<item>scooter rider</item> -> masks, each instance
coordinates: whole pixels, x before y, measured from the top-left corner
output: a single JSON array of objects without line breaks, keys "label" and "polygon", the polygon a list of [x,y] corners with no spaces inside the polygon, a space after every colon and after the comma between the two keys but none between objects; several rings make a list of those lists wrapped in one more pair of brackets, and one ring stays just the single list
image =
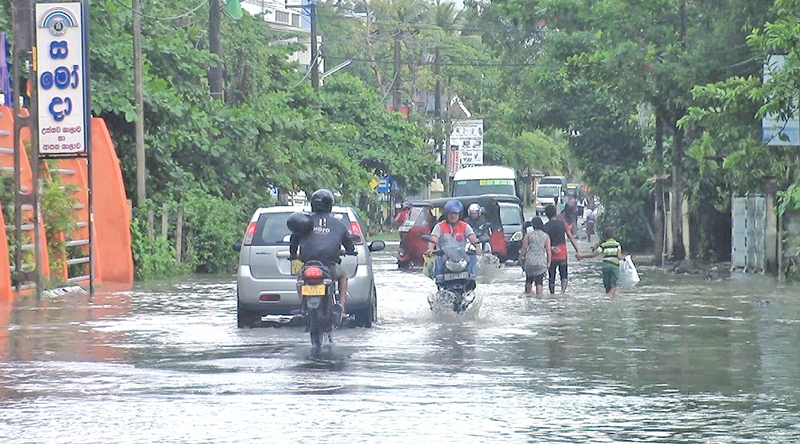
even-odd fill
[{"label": "scooter rider", "polygon": [[481,242],[481,247],[483,252],[490,252],[491,248],[490,244],[488,240],[491,236],[491,227],[490,225],[484,216],[482,209],[478,203],[471,203],[468,208],[469,217],[466,222],[471,226],[476,236]]},{"label": "scooter rider", "polygon": [[[434,226],[426,254],[432,254],[437,244],[442,244],[446,245],[451,242],[455,242],[464,245],[467,240],[477,247],[477,254],[482,254],[480,243],[471,226],[460,219],[463,211],[463,206],[461,202],[454,199],[447,201],[444,207],[445,219]],[[477,257],[471,256],[469,266],[469,273],[474,276],[476,272]],[[436,263],[436,275],[443,274],[444,262],[442,257],[438,257]]]},{"label": "scooter rider", "polygon": [[[348,229],[340,220],[331,214],[334,201],[333,193],[326,189],[319,189],[313,193],[310,200],[313,213],[310,217],[313,227],[307,234],[292,234],[290,240],[290,259],[298,258],[303,261],[314,260],[319,261],[332,270],[332,274],[339,280],[339,303],[344,311],[346,304],[348,277],[346,272],[341,266],[340,249],[343,245],[347,254],[356,255],[355,247]],[[298,257],[298,246],[300,252]]]}]

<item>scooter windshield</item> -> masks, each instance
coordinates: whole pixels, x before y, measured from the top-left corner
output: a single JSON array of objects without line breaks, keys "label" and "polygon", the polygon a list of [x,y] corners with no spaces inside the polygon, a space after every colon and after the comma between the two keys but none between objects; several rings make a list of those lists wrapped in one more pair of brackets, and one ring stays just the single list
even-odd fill
[{"label": "scooter windshield", "polygon": [[459,242],[454,239],[450,238],[445,238],[440,241],[440,249],[444,252],[444,256],[448,259],[454,261],[458,261],[466,258],[466,242],[464,241]]}]

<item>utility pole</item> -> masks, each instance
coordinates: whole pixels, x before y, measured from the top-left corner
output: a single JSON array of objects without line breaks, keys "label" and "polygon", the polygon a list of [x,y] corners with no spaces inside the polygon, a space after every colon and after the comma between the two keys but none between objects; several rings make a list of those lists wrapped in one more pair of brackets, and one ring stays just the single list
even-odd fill
[{"label": "utility pole", "polygon": [[[22,291],[22,282],[31,281],[35,283],[37,299],[42,297],[43,258],[42,251],[42,230],[40,230],[41,206],[39,195],[40,190],[39,169],[38,100],[37,74],[33,47],[35,43],[34,25],[34,2],[30,0],[12,0],[12,27],[14,39],[12,50],[12,94],[14,117],[14,129],[13,140],[15,180],[14,189],[15,212],[14,217],[15,233],[14,270],[16,274],[14,285],[17,292]],[[34,251],[35,269],[25,270],[22,254],[23,211],[25,206],[30,206],[32,210],[31,222],[34,240]],[[31,153],[29,161],[32,179],[32,188],[27,193],[23,192],[21,181],[21,152],[26,149],[21,140],[22,128],[29,130]],[[24,66],[33,79],[28,105],[28,116],[23,115],[21,99],[24,95],[22,70]]]},{"label": "utility pole", "polygon": [[132,6],[133,14],[132,19],[134,54],[134,79],[136,118],[135,127],[136,179],[137,177],[137,207],[141,208],[144,204],[146,199],[146,169],[144,135],[143,96],[142,61],[141,32],[141,27],[140,4],[139,0],[133,0]]},{"label": "utility pole", "polygon": [[[441,96],[442,92],[441,87],[441,68],[440,49],[437,45],[435,49],[435,55],[434,66],[436,83],[435,84],[435,92],[434,107],[436,126],[436,146],[441,162],[446,165],[447,164],[446,159],[447,152],[444,148],[444,143],[443,138],[444,134],[442,121]],[[443,185],[446,181],[444,175],[443,174],[442,181]],[[445,176],[447,173],[445,170]]]},{"label": "utility pole", "polygon": [[320,58],[317,39],[317,13],[316,0],[309,1],[311,24],[311,62],[310,66],[311,72],[311,82],[315,92],[319,92],[320,83],[319,74]]},{"label": "utility pole", "polygon": [[[220,57],[221,53],[220,34],[221,12],[220,4],[219,0],[210,0],[209,11],[209,49],[211,53]],[[211,95],[213,99],[223,100],[222,73],[221,60],[219,65],[210,68],[208,75]]]},{"label": "utility pole", "polygon": [[400,112],[401,110],[400,83],[401,85],[400,74],[400,41],[398,37],[401,35],[401,31],[397,30],[393,35],[394,39],[394,68],[395,76],[394,74],[393,103],[394,112]]},{"label": "utility pole", "polygon": [[300,9],[309,8],[310,23],[310,49],[311,53],[309,67],[312,86],[317,93],[320,87],[320,79],[319,72],[320,62],[322,58],[319,52],[317,38],[317,0],[309,0],[307,5],[288,5],[289,0],[285,0],[285,9]]}]

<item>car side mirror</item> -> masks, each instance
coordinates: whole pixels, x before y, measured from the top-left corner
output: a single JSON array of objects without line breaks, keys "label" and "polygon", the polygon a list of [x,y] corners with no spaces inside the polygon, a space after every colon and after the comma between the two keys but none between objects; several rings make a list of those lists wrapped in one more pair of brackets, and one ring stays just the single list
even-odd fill
[{"label": "car side mirror", "polygon": [[378,240],[374,241],[369,244],[369,248],[370,252],[373,252],[383,250],[385,247],[385,242],[381,240]]},{"label": "car side mirror", "polygon": [[235,251],[239,252],[241,251],[242,243],[241,241],[237,241],[233,243],[232,248]]}]

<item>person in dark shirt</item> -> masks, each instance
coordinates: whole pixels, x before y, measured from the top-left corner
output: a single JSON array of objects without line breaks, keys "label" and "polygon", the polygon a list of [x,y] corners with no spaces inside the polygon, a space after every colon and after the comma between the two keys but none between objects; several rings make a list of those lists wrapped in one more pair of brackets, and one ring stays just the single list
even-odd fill
[{"label": "person in dark shirt", "polygon": [[492,233],[491,226],[484,215],[482,209],[478,203],[472,203],[468,208],[469,217],[466,221],[472,228],[475,234],[481,243],[482,251],[485,253],[491,252],[491,245],[489,241]]},{"label": "person in dark shirt", "polygon": [[330,269],[339,282],[339,302],[345,312],[348,279],[346,271],[341,267],[340,248],[343,246],[347,254],[355,254],[355,247],[348,228],[337,218],[331,212],[334,201],[333,193],[326,189],[321,189],[314,192],[311,197],[311,208],[313,213],[310,217],[312,224],[311,230],[306,234],[292,233],[290,240],[290,259],[298,258],[303,261],[316,260],[321,262]]},{"label": "person in dark shirt", "polygon": [[551,242],[552,255],[548,273],[548,281],[550,294],[555,294],[555,280],[556,270],[560,271],[561,287],[562,294],[565,293],[568,282],[568,276],[566,239],[568,237],[576,252],[579,250],[569,224],[557,218],[555,205],[547,205],[545,208],[545,213],[549,220],[544,227],[544,231],[549,235]]}]

